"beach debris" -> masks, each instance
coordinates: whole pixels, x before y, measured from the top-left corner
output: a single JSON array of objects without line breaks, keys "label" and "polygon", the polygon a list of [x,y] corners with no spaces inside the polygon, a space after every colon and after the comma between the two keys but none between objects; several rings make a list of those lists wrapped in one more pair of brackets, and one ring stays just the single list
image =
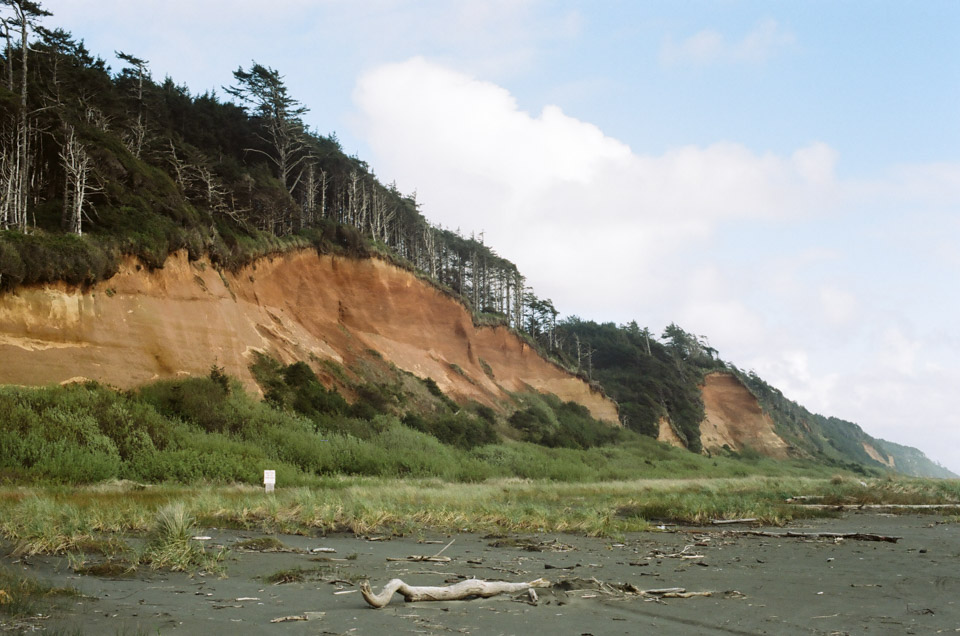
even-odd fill
[{"label": "beach debris", "polygon": [[[592,577],[588,579],[578,578],[571,578],[558,581],[552,588],[563,591],[574,592],[596,591],[613,596],[622,596],[627,595],[644,597],[645,599],[658,601],[662,599],[704,597],[710,597],[715,593],[711,591],[691,592],[681,587],[642,589],[631,583],[607,583]],[[592,596],[581,596],[581,598],[592,598]]]},{"label": "beach debris", "polygon": [[310,550],[311,553],[336,553],[336,550],[334,548],[326,547],[318,547]]},{"label": "beach debris", "polygon": [[548,551],[557,552],[567,552],[575,550],[573,546],[563,543],[556,539],[545,541],[537,541],[525,538],[504,537],[496,540],[487,545],[491,547],[513,547],[520,548],[526,551],[535,552],[544,552]]},{"label": "beach debris", "polygon": [[406,561],[411,562],[431,562],[444,563],[452,561],[451,557],[415,555],[411,555],[406,557],[387,557],[385,561],[392,562]]},{"label": "beach debris", "polygon": [[312,611],[310,612],[306,612],[302,614],[279,617],[270,620],[270,623],[301,622],[322,619],[326,612],[318,611]]},{"label": "beach debris", "polygon": [[478,579],[470,579],[448,586],[412,586],[399,579],[390,580],[380,593],[373,593],[369,581],[360,582],[360,591],[365,601],[373,608],[381,608],[387,605],[395,593],[399,592],[406,602],[464,600],[472,598],[487,598],[506,593],[522,592],[531,588],[548,587],[552,584],[545,579],[539,578],[533,581],[521,582],[489,581]]},{"label": "beach debris", "polygon": [[699,554],[691,554],[687,552],[697,546],[691,544],[686,546],[678,552],[672,553],[665,553],[658,549],[653,550],[651,554],[654,558],[667,558],[690,559],[700,559],[705,558],[705,555]]},{"label": "beach debris", "polygon": [[798,532],[794,531],[778,532],[773,532],[754,530],[746,530],[738,531],[728,531],[729,534],[782,538],[821,539],[833,539],[834,541],[848,539],[854,540],[869,541],[888,542],[895,543],[903,537],[858,532],[846,533],[818,532]]}]

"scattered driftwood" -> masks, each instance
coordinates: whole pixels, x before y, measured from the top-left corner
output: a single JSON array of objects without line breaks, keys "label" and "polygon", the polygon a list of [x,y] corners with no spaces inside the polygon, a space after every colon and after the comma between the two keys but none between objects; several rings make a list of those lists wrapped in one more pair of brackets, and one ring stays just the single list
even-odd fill
[{"label": "scattered driftwood", "polygon": [[410,586],[400,579],[394,579],[388,582],[378,595],[373,592],[368,581],[361,582],[360,589],[363,598],[371,607],[382,608],[388,604],[395,593],[399,592],[406,602],[462,600],[475,597],[486,598],[505,593],[516,593],[539,587],[550,587],[550,582],[542,578],[527,582],[516,582],[488,581],[477,579],[470,579],[448,586]]},{"label": "scattered driftwood", "polygon": [[757,536],[779,538],[815,538],[838,539],[850,539],[854,540],[888,542],[895,543],[903,537],[900,537],[858,532],[852,533],[810,532],[801,532],[789,531],[781,533],[755,530],[744,530],[740,531],[729,531],[730,534]]},{"label": "scattered driftwood", "polygon": [[743,523],[754,523],[758,521],[758,518],[740,518],[738,519],[715,519],[710,522],[714,525],[738,524]]}]

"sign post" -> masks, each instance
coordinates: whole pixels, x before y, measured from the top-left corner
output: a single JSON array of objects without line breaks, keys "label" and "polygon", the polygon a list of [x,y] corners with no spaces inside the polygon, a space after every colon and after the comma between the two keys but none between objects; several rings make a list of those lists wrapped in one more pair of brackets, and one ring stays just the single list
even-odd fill
[{"label": "sign post", "polygon": [[275,470],[264,470],[264,475],[263,479],[266,493],[270,493],[274,491],[276,480]]}]

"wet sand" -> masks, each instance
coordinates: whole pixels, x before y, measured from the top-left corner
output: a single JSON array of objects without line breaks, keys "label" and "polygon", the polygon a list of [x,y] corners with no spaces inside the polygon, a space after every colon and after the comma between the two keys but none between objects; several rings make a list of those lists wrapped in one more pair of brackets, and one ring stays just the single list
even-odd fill
[{"label": "wet sand", "polygon": [[[525,535],[496,538],[470,534],[393,537],[375,540],[347,535],[321,537],[277,536],[284,544],[300,552],[231,552],[226,562],[226,577],[143,571],[131,578],[76,575],[62,557],[2,558],[4,564],[59,586],[74,586],[87,597],[67,600],[50,617],[33,624],[49,629],[79,630],[85,634],[368,634],[632,634],[652,632],[659,634],[915,634],[960,632],[960,525],[932,515],[895,516],[850,512],[839,518],[804,522],[766,531],[865,532],[903,537],[899,542],[744,536],[730,532],[750,526],[680,527],[661,532],[631,534],[619,540],[586,538],[567,535]],[[399,594],[385,609],[373,610],[362,600],[355,583],[369,577],[376,592],[392,577],[417,585],[446,585],[469,577],[516,581],[545,577],[564,586],[539,590],[539,603],[533,606],[526,595],[444,602],[405,603]],[[691,592],[712,592],[712,596],[657,600],[598,586],[591,579],[614,586],[626,583],[643,590],[681,586]],[[211,543],[229,547],[240,540],[264,535],[233,531],[204,530]],[[267,583],[262,577],[293,568],[312,570],[304,581],[278,584]],[[437,553],[453,539],[441,555],[452,560],[440,563],[386,560]],[[270,623],[275,618],[303,615],[311,620]],[[330,548],[336,552],[309,552],[317,548]]]}]

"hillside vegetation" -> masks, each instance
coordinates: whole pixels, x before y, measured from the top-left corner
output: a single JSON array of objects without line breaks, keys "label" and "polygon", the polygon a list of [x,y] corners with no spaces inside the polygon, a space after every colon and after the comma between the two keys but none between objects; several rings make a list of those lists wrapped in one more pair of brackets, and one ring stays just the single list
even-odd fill
[{"label": "hillside vegetation", "polygon": [[[148,61],[121,51],[122,68],[114,70],[70,33],[50,27],[50,15],[34,2],[16,0],[4,4],[4,18],[15,26],[0,57],[0,294],[28,285],[59,282],[85,287],[115,275],[124,257],[133,256],[148,268],[162,268],[169,255],[182,250],[195,260],[205,256],[220,270],[235,271],[263,256],[307,248],[365,258],[376,255],[416,273],[470,308],[477,324],[505,325],[559,365],[608,391],[619,402],[624,431],[614,431],[595,422],[579,405],[532,393],[513,397],[508,418],[483,407],[455,405],[427,380],[420,390],[403,381],[390,396],[375,381],[351,387],[350,402],[321,385],[309,367],[258,360],[256,370],[267,401],[259,403],[222,375],[157,383],[123,394],[95,385],[42,389],[2,389],[3,447],[13,449],[1,459],[4,479],[87,481],[104,478],[256,481],[256,469],[269,460],[291,484],[332,473],[435,476],[456,480],[517,476],[581,479],[633,478],[638,475],[737,471],[735,456],[709,458],[663,448],[652,440],[665,417],[689,450],[698,453],[704,411],[699,387],[706,373],[720,370],[737,374],[755,393],[799,458],[837,468],[868,471],[885,469],[863,446],[895,458],[895,468],[913,474],[950,474],[915,451],[869,438],[857,425],[808,413],[758,378],[722,361],[705,341],[672,324],[659,338],[645,328],[564,319],[549,299],[538,298],[516,266],[477,237],[434,225],[421,214],[415,197],[379,180],[365,161],[344,153],[335,135],[311,131],[302,119],[308,108],[289,93],[280,72],[257,63],[238,68],[223,93],[194,94],[171,78],[153,79]],[[414,409],[402,406],[417,392],[430,396]],[[749,470],[764,469],[757,459]]]},{"label": "hillside vegetation", "polygon": [[198,481],[260,483],[264,468],[275,469],[280,486],[321,484],[321,478],[342,475],[438,478],[466,483],[504,476],[563,481],[593,481],[692,476],[740,477],[752,474],[825,476],[825,468],[803,461],[784,463],[758,457],[748,463],[727,458],[710,459],[660,444],[653,439],[595,422],[578,405],[535,394],[517,395],[520,408],[511,419],[517,429],[506,429],[488,408],[477,405],[464,409],[448,402],[429,380],[420,381],[425,389],[414,400],[397,400],[390,386],[357,386],[364,398],[349,406],[339,395],[324,388],[306,364],[283,365],[261,357],[256,371],[267,392],[263,402],[245,393],[238,384],[214,367],[209,376],[154,383],[133,391],[120,392],[92,383],[46,388],[0,388],[0,412],[6,413],[0,431],[0,483],[91,483],[114,479],[191,483]]}]

